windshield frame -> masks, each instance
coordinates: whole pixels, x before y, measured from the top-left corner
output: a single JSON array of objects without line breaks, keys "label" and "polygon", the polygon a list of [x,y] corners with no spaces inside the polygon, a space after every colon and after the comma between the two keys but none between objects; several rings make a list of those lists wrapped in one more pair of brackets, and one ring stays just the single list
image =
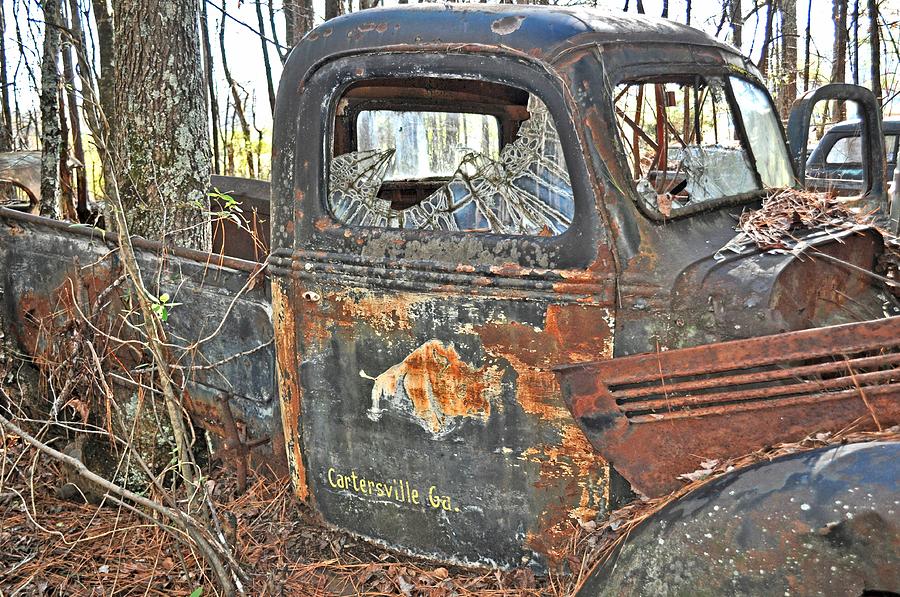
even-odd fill
[{"label": "windshield frame", "polygon": [[[738,78],[762,91],[775,118],[783,146],[787,148],[786,134],[776,106],[765,86],[747,71],[722,65],[706,65],[686,63],[668,64],[666,69],[648,69],[646,64],[636,68],[626,68],[619,71],[617,77],[609,82],[609,101],[613,116],[616,110],[614,92],[621,85],[657,81],[686,81],[697,76],[705,81],[712,78],[720,78],[725,81],[724,90],[735,128],[750,163],[751,170],[759,188],[748,192],[725,196],[674,209],[666,216],[657,208],[642,200],[633,176],[627,182],[627,194],[642,213],[653,221],[666,222],[729,206],[748,204],[765,196],[775,187],[765,187],[762,181],[758,166],[740,108],[736,102],[730,78]],[[623,172],[631,173],[622,137],[616,130],[612,135],[618,154],[624,165]],[[796,181],[796,168],[787,151],[788,161],[793,180]]]}]

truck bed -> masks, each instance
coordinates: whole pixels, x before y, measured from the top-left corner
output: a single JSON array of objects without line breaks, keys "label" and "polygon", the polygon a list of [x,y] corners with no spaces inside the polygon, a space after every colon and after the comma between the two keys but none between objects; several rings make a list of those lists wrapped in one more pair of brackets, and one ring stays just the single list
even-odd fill
[{"label": "truck bed", "polygon": [[[199,251],[170,247],[138,238],[132,240],[147,289],[158,296],[168,292],[174,305],[164,325],[173,359],[182,375],[187,405],[196,421],[224,436],[220,398],[226,398],[237,424],[250,438],[271,438],[269,450],[283,461],[282,434],[274,381],[274,351],[270,296],[263,264]],[[68,353],[64,343],[72,332],[96,334],[102,357],[113,353],[122,368],[116,379],[139,376],[147,361],[139,352],[104,338],[104,334],[134,339],[135,333],[122,325],[120,314],[129,307],[129,284],[124,281],[115,235],[90,227],[58,221],[0,208],[0,286],[3,322],[23,351],[40,364],[50,359],[85,357]],[[123,382],[122,389],[134,392],[136,386]],[[83,324],[86,316],[96,329]]]}]

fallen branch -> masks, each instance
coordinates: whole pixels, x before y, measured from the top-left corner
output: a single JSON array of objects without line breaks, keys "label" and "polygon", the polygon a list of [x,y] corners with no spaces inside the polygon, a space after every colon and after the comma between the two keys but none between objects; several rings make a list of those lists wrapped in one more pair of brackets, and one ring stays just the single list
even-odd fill
[{"label": "fallen branch", "polygon": [[[160,522],[142,510],[122,501],[127,501],[152,511],[164,517],[187,535],[212,568],[225,595],[245,594],[244,587],[246,580],[240,567],[233,559],[226,547],[219,545],[217,541],[207,539],[205,529],[184,513],[170,508],[132,492],[92,472],[79,460],[56,450],[28,433],[0,414],[0,425],[7,431],[15,435],[40,452],[68,466],[87,482],[94,484],[108,493],[107,497],[139,515],[156,523]],[[184,542],[185,538],[166,525],[159,525],[177,540]]]}]

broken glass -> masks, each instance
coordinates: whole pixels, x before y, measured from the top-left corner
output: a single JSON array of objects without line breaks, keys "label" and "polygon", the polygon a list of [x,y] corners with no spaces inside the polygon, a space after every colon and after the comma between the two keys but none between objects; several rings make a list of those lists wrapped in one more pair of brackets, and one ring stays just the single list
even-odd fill
[{"label": "broken glass", "polygon": [[393,148],[397,151],[393,156],[392,165],[385,177],[385,181],[422,180],[432,178],[450,178],[467,153],[475,152],[482,153],[497,159],[500,151],[500,133],[498,120],[494,115],[470,113],[422,111],[364,110],[359,113],[356,123],[357,151]]},{"label": "broken glass", "polygon": [[616,90],[616,111],[619,130],[640,199],[648,206],[666,216],[682,208],[726,197],[744,194],[759,189],[750,156],[736,126],[722,79],[690,77],[683,80],[664,82],[636,82],[619,85]]},{"label": "broken glass", "polygon": [[528,103],[529,118],[520,126],[516,139],[503,147],[497,157],[478,151],[466,151],[448,181],[415,205],[404,209],[394,209],[391,202],[378,196],[390,170],[397,148],[358,151],[336,156],[331,163],[328,202],[335,217],[350,225],[429,230],[474,231],[504,234],[551,236],[561,234],[570,226],[574,212],[574,199],[559,137],[546,106],[532,95]]}]

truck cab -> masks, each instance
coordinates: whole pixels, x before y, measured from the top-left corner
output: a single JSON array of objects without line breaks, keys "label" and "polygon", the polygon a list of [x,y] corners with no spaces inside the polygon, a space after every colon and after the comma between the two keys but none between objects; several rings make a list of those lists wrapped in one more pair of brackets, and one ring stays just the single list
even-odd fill
[{"label": "truck cab", "polygon": [[[742,398],[692,419],[689,406],[678,416],[688,424],[674,433],[653,424],[657,411],[601,416],[566,399],[590,384],[562,387],[553,367],[575,363],[616,362],[642,353],[671,354],[702,345],[890,317],[899,314],[896,297],[868,276],[883,250],[883,239],[869,229],[840,229],[806,239],[818,257],[793,252],[725,251],[742,210],[756,208],[771,190],[795,186],[796,172],[777,112],[754,66],[734,49],[696,30],[665,20],[606,13],[582,8],[469,5],[426,5],[368,10],[331,20],[307,34],[286,62],[277,100],[272,185],[271,273],[277,380],[288,457],[296,492],[330,523],[399,550],[461,564],[546,569],[562,562],[578,522],[602,516],[634,490],[650,495],[670,490],[704,458],[734,454],[865,414],[861,400],[822,418],[814,414],[779,425],[781,402]],[[644,421],[657,443],[617,445],[600,432]],[[890,386],[880,424],[898,421],[894,373],[878,382]],[[735,412],[740,412],[741,431],[733,444],[725,437]],[[691,453],[690,438],[705,438],[704,453]],[[897,336],[894,320],[871,337]],[[748,430],[745,423],[759,417],[774,424]],[[883,201],[881,189],[866,190],[873,202]],[[743,365],[759,372],[772,365],[748,362]]]}]

